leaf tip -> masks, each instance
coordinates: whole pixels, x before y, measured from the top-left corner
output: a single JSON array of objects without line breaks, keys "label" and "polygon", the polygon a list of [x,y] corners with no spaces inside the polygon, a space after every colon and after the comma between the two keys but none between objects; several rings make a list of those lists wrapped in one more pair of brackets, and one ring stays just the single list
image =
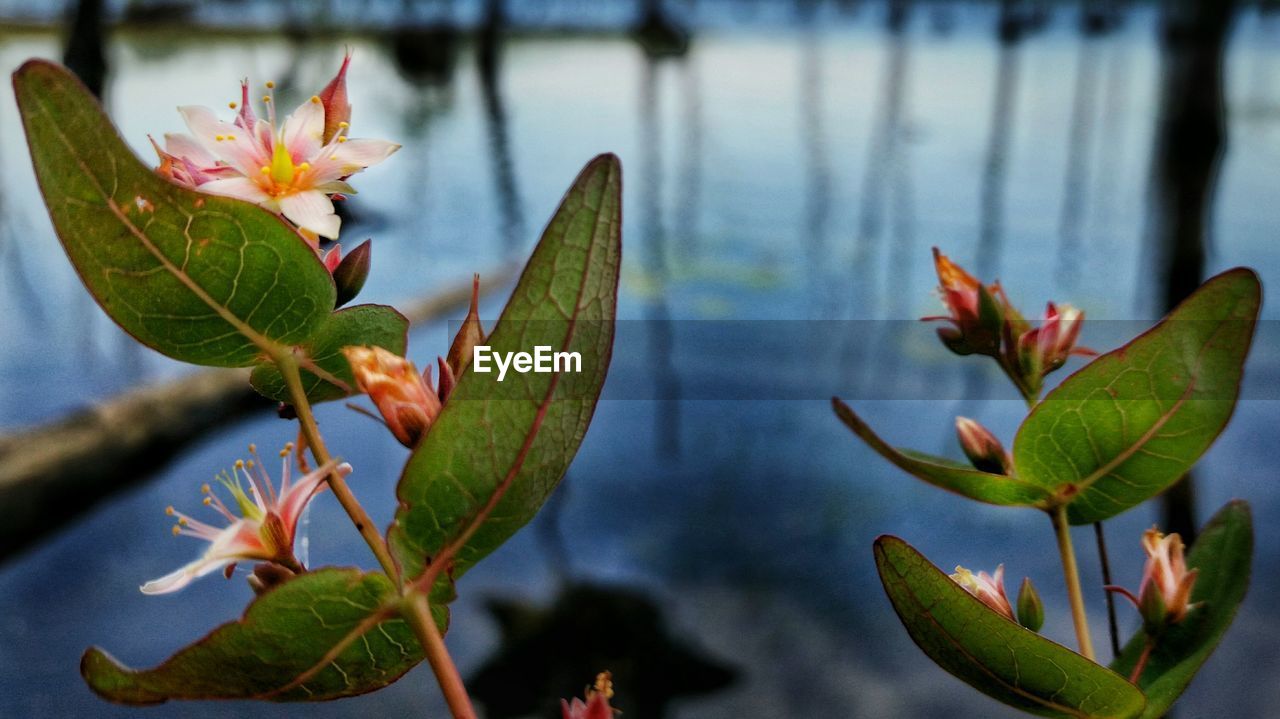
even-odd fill
[{"label": "leaf tip", "polygon": [[86,683],[93,692],[102,698],[113,702],[132,705],[159,704],[165,700],[144,691],[133,682],[131,676],[133,672],[99,647],[90,647],[83,653],[80,665],[80,672]]}]

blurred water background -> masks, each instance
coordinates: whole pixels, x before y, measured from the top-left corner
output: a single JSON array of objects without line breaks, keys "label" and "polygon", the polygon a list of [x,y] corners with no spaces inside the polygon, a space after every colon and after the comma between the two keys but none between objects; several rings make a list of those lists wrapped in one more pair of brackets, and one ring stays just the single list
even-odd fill
[{"label": "blurred water background", "polygon": [[[786,2],[782,0],[510,2],[498,16],[487,2],[280,3],[245,1],[105,3],[105,103],[129,144],[149,158],[147,135],[182,130],[176,104],[222,105],[238,96],[238,79],[275,80],[294,103],[322,86],[350,47],[354,134],[403,143],[395,157],[359,177],[343,239],[374,238],[374,269],[361,301],[397,303],[525,256],[577,168],[598,151],[617,152],[626,172],[622,330],[606,395],[567,481],[534,523],[462,580],[449,641],[467,677],[509,655],[495,617],[531,617],[511,605],[566,608],[580,623],[548,621],[544,666],[491,670],[503,693],[542,699],[541,676],[567,665],[556,691],[568,696],[591,679],[572,657],[614,637],[652,692],[620,699],[627,716],[696,719],[766,716],[905,717],[1014,715],[940,671],[914,647],[882,594],[869,548],[878,533],[903,535],[942,567],[1007,568],[1012,584],[1029,574],[1046,597],[1049,636],[1073,644],[1054,541],[1042,514],[974,505],[910,479],[862,447],[832,416],[827,397],[843,394],[890,440],[954,456],[953,417],[975,416],[1009,440],[1025,410],[986,368],[948,356],[917,317],[939,312],[928,248],[935,245],[1005,287],[1030,312],[1047,299],[1066,300],[1088,311],[1084,342],[1108,350],[1118,337],[1102,321],[1158,318],[1178,276],[1252,265],[1269,291],[1280,286],[1280,14],[1253,4],[1237,7],[1224,39],[1225,153],[1195,241],[1172,252],[1168,224],[1197,201],[1170,189],[1198,179],[1165,175],[1172,157],[1192,166],[1211,138],[1162,134],[1162,83],[1176,102],[1214,88],[1176,84],[1191,55],[1162,52],[1163,6],[1135,3]],[[141,461],[126,472],[140,481],[0,563],[0,716],[133,716],[94,697],[77,675],[80,652],[97,643],[130,665],[149,666],[239,612],[251,594],[242,579],[209,578],[175,596],[143,597],[136,587],[192,557],[196,543],[171,537],[164,506],[195,506],[199,485],[254,443],[270,447],[291,439],[291,426],[263,411],[200,439],[168,463]],[[11,94],[0,102],[0,429],[25,428],[187,369],[133,344],[92,304],[60,250],[38,196]],[[1279,494],[1274,467],[1280,337],[1264,322],[1234,422],[1195,471],[1196,493],[1173,504],[1173,514],[1203,520],[1232,496],[1252,501],[1258,537],[1253,586],[1234,627],[1174,715],[1268,717],[1280,703]],[[312,707],[189,702],[145,710],[145,716],[445,716],[430,672],[420,667],[385,692]],[[373,422],[335,404],[319,410],[329,444],[356,467],[351,485],[374,517],[389,522],[403,449]],[[64,57],[64,7],[0,1],[0,66],[8,74],[29,56]],[[308,529],[312,562],[373,565],[336,502],[318,499]],[[1141,566],[1138,534],[1166,511],[1154,501],[1107,524],[1117,580],[1135,586]],[[421,365],[448,347],[442,321],[413,331],[410,353]],[[769,346],[792,320],[823,329],[803,348]],[[1087,585],[1099,586],[1091,534],[1076,534]],[[1096,644],[1106,646],[1100,590],[1090,595]],[[675,643],[697,651],[691,669],[670,658]],[[482,316],[497,317],[505,290],[483,302]],[[1126,635],[1135,616],[1120,608]]]}]

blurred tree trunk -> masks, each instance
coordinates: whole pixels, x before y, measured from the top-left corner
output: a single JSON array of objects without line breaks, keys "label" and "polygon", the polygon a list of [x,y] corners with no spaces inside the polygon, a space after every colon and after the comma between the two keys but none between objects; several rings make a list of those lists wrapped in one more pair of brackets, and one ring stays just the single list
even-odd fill
[{"label": "blurred tree trunk", "polygon": [[[1234,0],[1171,0],[1163,6],[1161,90],[1152,167],[1150,238],[1157,253],[1162,307],[1168,311],[1198,287],[1203,278],[1206,251],[1221,162],[1227,139],[1223,68],[1231,21],[1236,7]],[[1190,544],[1196,531],[1194,479],[1190,473],[1161,497],[1165,530],[1179,532]]]},{"label": "blurred tree trunk", "polygon": [[77,0],[68,16],[69,30],[63,57],[64,64],[75,73],[96,97],[102,97],[108,71],[105,47],[106,42],[103,20],[104,0]]}]

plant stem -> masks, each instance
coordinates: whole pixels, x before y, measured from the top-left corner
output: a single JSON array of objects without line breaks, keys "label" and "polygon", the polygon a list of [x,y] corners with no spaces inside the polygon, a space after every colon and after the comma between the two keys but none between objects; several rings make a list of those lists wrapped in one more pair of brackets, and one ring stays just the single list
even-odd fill
[{"label": "plant stem", "polygon": [[1142,652],[1136,662],[1129,678],[1130,683],[1137,685],[1140,678],[1149,660],[1156,643],[1155,638],[1147,635]]},{"label": "plant stem", "polygon": [[[1112,585],[1112,581],[1107,548],[1102,522],[1095,522],[1094,527],[1097,546],[1100,559],[1102,577],[1104,587]],[[1113,658],[1118,657],[1120,653],[1120,648],[1118,634],[1118,625],[1113,592],[1105,591],[1108,620],[1109,635]]]},{"label": "plant stem", "polygon": [[1070,534],[1065,505],[1060,505],[1049,511],[1052,521],[1063,566],[1066,585],[1080,653],[1088,659],[1096,661],[1090,636],[1075,554]]},{"label": "plant stem", "polygon": [[[377,559],[382,569],[398,586],[400,582],[398,569],[391,557],[385,542],[369,516],[340,475],[334,470],[327,479],[329,485],[337,499],[349,516]],[[297,361],[291,354],[282,353],[274,359],[286,383],[304,437],[318,465],[324,466],[331,459],[320,433],[302,385]]]},{"label": "plant stem", "polygon": [[459,673],[447,649],[442,636],[432,616],[426,595],[415,590],[405,597],[404,612],[407,620],[413,629],[426,654],[426,658],[434,673],[454,719],[475,719],[476,714]]}]

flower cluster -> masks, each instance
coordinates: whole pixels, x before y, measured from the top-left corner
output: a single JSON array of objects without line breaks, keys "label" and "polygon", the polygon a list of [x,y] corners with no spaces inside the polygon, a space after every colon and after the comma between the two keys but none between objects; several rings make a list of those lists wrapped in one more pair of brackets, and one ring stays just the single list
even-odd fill
[{"label": "flower cluster", "polygon": [[250,445],[250,460],[237,460],[231,473],[224,472],[215,479],[229,492],[235,511],[221,500],[208,483],[202,486],[203,504],[218,512],[228,523],[220,528],[200,521],[168,506],[166,514],[176,517],[173,534],[192,536],[205,541],[210,545],[201,557],[165,576],[148,582],[140,588],[144,594],[161,594],[177,591],[196,579],[223,568],[228,576],[238,561],[271,562],[295,573],[303,569],[294,556],[293,547],[298,521],[311,498],[324,487],[323,481],[333,471],[344,477],[352,471],[350,465],[331,462],[291,482],[291,444],[281,450],[282,473],[279,488],[274,486],[254,446]]},{"label": "flower cluster", "polygon": [[151,139],[161,162],[158,171],[175,182],[199,191],[247,200],[277,213],[295,225],[314,246],[321,237],[337,239],[341,223],[331,201],[356,192],[346,181],[350,176],[381,162],[398,149],[399,145],[382,140],[349,138],[348,134],[351,111],[345,81],[350,59],[348,54],[334,79],[318,94],[312,96],[281,120],[276,113],[273,82],[266,83],[267,93],[260,98],[265,107],[265,118],[255,115],[248,80],[241,82],[241,101],[229,103],[229,108],[239,110],[232,122],[221,121],[209,107],[185,106],[178,108],[192,134],[165,134],[164,148]]},{"label": "flower cluster", "polygon": [[993,357],[1029,401],[1039,397],[1045,375],[1061,367],[1071,355],[1094,355],[1093,351],[1076,345],[1085,313],[1068,305],[1049,303],[1039,326],[1034,328],[1012,304],[999,282],[986,286],[934,247],[934,262],[939,281],[939,292],[949,315],[922,318],[928,321],[948,321],[951,326],[939,328],[938,334],[943,343],[954,352],[961,355],[977,354]]}]

